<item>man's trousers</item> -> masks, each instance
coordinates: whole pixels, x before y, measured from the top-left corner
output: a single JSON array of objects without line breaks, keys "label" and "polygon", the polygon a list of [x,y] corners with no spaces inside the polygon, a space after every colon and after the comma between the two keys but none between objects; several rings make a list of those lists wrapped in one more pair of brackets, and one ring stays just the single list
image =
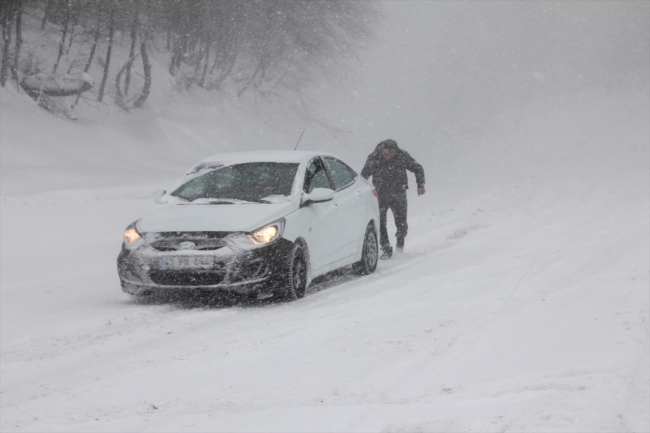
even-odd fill
[{"label": "man's trousers", "polygon": [[406,192],[387,192],[379,193],[380,228],[380,242],[381,246],[384,251],[392,251],[387,231],[387,212],[389,208],[392,211],[397,229],[396,235],[398,248],[403,248],[404,244],[404,239],[408,233],[407,214],[407,199]]}]

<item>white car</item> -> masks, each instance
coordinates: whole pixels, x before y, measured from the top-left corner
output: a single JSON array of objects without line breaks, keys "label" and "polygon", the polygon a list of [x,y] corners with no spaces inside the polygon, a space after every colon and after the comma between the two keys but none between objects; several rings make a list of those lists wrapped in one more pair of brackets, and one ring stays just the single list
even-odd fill
[{"label": "white car", "polygon": [[285,300],[301,298],[313,278],[339,268],[352,265],[355,272],[362,275],[375,272],[378,256],[377,233],[379,225],[378,203],[370,183],[337,157],[325,153],[302,151],[275,151],[271,152],[246,152],[216,155],[202,161],[191,169],[172,192],[158,191],[154,194],[155,206],[141,218],[127,227],[124,234],[123,246],[117,260],[122,289],[129,294],[146,295],[160,290],[197,289],[223,290],[245,295],[279,298]]}]

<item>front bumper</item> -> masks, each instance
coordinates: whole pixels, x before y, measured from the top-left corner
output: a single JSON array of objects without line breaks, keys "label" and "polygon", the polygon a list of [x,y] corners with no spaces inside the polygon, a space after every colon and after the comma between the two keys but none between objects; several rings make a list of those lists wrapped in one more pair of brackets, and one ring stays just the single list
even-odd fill
[{"label": "front bumper", "polygon": [[[127,293],[136,295],[161,290],[196,289],[221,290],[245,294],[269,290],[281,280],[287,267],[287,258],[293,247],[293,242],[280,238],[267,245],[250,249],[243,249],[231,246],[225,246],[213,251],[160,251],[145,243],[134,250],[123,247],[117,259],[117,266],[122,288]],[[195,257],[200,256],[204,262],[206,258],[214,264],[207,269],[204,265],[201,269],[191,268],[171,268],[164,263],[172,257]]]}]

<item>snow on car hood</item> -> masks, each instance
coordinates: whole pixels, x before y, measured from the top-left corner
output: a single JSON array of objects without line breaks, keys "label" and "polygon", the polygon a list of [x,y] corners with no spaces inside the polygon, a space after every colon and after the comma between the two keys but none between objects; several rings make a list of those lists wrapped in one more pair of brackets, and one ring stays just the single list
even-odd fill
[{"label": "snow on car hood", "polygon": [[142,233],[149,232],[194,231],[238,231],[249,232],[278,219],[292,212],[297,206],[296,201],[288,201],[283,203],[261,204],[254,203],[248,204],[161,204],[155,206],[137,222],[137,230]]}]

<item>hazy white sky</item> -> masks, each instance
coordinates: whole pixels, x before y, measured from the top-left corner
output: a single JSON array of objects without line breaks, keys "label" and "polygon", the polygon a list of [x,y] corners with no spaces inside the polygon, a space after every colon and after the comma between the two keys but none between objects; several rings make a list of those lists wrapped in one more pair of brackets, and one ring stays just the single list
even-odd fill
[{"label": "hazy white sky", "polygon": [[487,1],[388,1],[380,4],[384,14],[377,43],[367,55],[357,83],[349,116],[357,119],[361,129],[375,141],[388,137],[411,142],[434,139],[449,140],[481,132],[501,111],[516,109],[534,100],[585,91],[606,92],[647,89],[650,70],[650,1],[573,1],[569,2]]}]

